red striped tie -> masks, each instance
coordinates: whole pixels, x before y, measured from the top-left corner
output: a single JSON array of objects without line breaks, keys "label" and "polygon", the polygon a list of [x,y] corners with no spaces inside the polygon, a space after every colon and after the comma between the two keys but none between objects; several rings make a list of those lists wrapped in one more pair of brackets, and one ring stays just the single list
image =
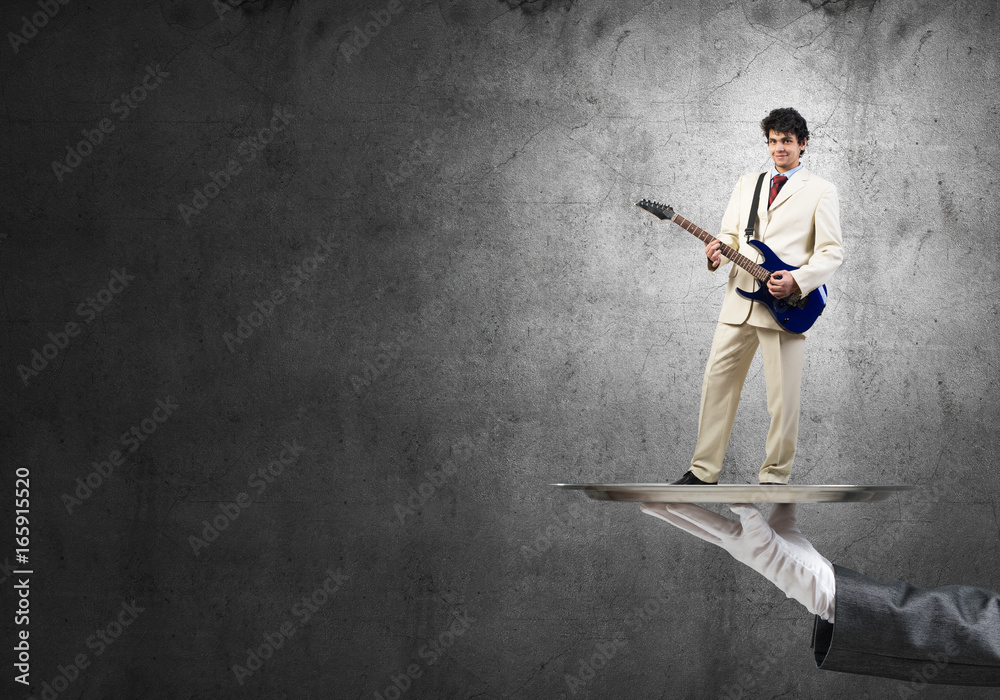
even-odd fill
[{"label": "red striped tie", "polygon": [[769,195],[769,207],[772,205],[779,191],[788,178],[786,176],[778,174],[772,180]]}]

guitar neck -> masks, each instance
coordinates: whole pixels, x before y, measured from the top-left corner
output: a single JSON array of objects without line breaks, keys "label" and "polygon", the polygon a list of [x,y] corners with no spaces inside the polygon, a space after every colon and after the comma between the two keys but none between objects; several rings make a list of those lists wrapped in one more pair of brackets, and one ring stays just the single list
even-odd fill
[{"label": "guitar neck", "polygon": [[[770,272],[741,254],[729,246],[720,242],[720,250],[721,254],[746,271],[763,284],[767,282]],[[694,235],[706,244],[718,239],[704,230],[678,214],[675,214],[670,220]]]}]

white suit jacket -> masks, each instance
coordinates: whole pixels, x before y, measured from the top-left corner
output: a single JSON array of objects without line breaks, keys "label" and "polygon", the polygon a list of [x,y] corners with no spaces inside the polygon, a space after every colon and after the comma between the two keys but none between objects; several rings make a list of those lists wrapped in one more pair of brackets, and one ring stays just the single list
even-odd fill
[{"label": "white suit jacket", "polygon": [[[834,185],[803,167],[784,184],[772,205],[768,207],[769,180],[765,174],[756,219],[755,238],[763,242],[788,266],[799,267],[791,273],[803,294],[808,294],[827,282],[842,262],[843,254],[837,190]],[[750,293],[756,289],[757,281],[738,265],[732,265],[719,322],[730,324],[748,323],[753,326],[783,330],[763,305],[744,298],[735,292],[738,287]],[[756,249],[747,244],[744,234],[752,202],[753,194],[760,172],[744,174],[737,183],[723,217],[718,238],[755,262],[761,262]],[[724,256],[718,270],[730,261]]]}]

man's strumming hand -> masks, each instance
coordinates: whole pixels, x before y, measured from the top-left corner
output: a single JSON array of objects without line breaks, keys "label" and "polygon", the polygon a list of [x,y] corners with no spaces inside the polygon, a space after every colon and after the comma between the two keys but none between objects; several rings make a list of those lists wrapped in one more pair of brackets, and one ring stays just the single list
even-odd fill
[{"label": "man's strumming hand", "polygon": [[772,273],[767,283],[768,291],[777,299],[782,299],[787,297],[794,293],[800,293],[800,288],[791,273],[785,270],[781,270]]}]

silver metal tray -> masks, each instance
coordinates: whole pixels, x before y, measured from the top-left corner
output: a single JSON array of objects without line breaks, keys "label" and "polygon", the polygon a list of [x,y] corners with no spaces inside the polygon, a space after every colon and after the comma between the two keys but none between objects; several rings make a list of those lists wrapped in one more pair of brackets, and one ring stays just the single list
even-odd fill
[{"label": "silver metal tray", "polygon": [[831,502],[872,502],[884,500],[893,493],[911,490],[917,487],[909,485],[754,485],[724,484],[700,486],[694,485],[675,485],[656,483],[621,483],[617,484],[551,484],[559,488],[580,491],[592,499],[613,501],[667,503],[808,503]]}]

